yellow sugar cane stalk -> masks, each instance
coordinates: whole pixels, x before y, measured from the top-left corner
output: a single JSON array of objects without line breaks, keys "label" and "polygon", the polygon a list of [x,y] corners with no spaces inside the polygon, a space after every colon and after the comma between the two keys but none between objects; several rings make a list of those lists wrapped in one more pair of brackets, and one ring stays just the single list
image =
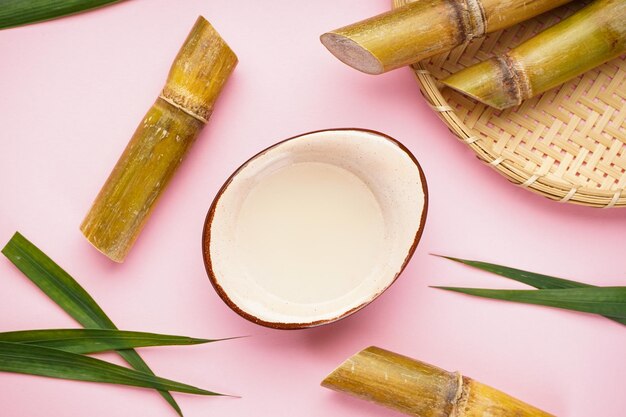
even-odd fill
[{"label": "yellow sugar cane stalk", "polygon": [[495,389],[455,372],[449,372],[431,365],[375,347],[369,347],[351,357],[324,379],[322,386],[380,404],[414,417],[540,417],[555,417],[551,415]]},{"label": "yellow sugar cane stalk", "polygon": [[164,89],[137,129],[97,197],[81,226],[81,230],[87,239],[101,252],[116,262],[122,262],[138,236],[152,209],[200,131],[210,117],[215,102],[226,81],[237,63],[237,57],[208,21],[199,17],[173,63]]},{"label": "yellow sugar cane stalk", "polygon": [[506,53],[460,71],[443,80],[444,84],[492,107],[502,109],[518,105],[524,100],[533,97],[570,80],[626,52],[626,0],[596,0],[568,18],[551,27]]},{"label": "yellow sugar cane stalk", "polygon": [[360,71],[371,74],[380,74],[450,50],[477,37],[509,27],[564,4],[572,0],[415,0],[405,6],[321,35],[321,41],[327,49],[341,61]]}]

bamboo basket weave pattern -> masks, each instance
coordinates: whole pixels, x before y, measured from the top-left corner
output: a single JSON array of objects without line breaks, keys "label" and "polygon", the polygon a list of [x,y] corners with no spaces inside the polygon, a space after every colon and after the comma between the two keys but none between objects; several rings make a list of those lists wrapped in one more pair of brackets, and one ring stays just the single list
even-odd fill
[{"label": "bamboo basket weave pattern", "polygon": [[[626,55],[611,61],[563,85],[525,102],[515,108],[499,111],[443,86],[436,81],[463,68],[485,60],[496,54],[504,52],[575,12],[588,2],[575,2],[505,30],[491,34],[419,63],[413,66],[421,91],[433,109],[456,136],[466,143],[482,161],[490,165],[512,182],[553,200],[598,207],[626,206]],[[395,8],[416,0],[393,0]]]}]

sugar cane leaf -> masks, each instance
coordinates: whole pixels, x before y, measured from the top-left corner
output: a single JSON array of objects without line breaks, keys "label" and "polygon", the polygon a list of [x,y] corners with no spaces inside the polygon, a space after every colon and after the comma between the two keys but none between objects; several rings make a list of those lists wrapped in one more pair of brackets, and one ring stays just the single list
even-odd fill
[{"label": "sugar cane leaf", "polygon": [[530,272],[495,264],[478,261],[469,260],[445,256],[439,256],[441,257],[485,271],[509,278],[514,280],[534,287],[540,289],[576,288],[583,287],[591,287],[591,285],[574,281],[563,279],[541,274]]},{"label": "sugar cane leaf", "polygon": [[216,393],[174,381],[109,363],[101,360],[56,349],[32,345],[7,342],[0,342],[0,371],[75,380],[116,384],[173,391],[199,395],[221,395]]},{"label": "sugar cane leaf", "polygon": [[[445,256],[436,255],[465,265],[502,276],[534,287],[540,289],[557,289],[590,287],[594,287],[589,284],[526,271],[495,264],[478,261],[469,260]],[[608,316],[604,317],[622,324],[626,325],[626,319]]]},{"label": "sugar cane leaf", "polygon": [[36,285],[72,317],[86,328],[100,328],[117,329],[113,323],[95,301],[77,281],[21,234],[17,231],[1,252]]},{"label": "sugar cane leaf", "polygon": [[[50,258],[17,231],[6,246],[2,249],[2,253],[36,285],[47,295],[80,324],[85,328],[118,329],[95,301],[80,284]],[[145,362],[136,351],[128,349],[118,351],[119,355],[136,370],[151,374],[154,374]],[[182,417],[182,411],[171,394],[165,391],[159,391],[160,395],[171,405],[178,414]]]},{"label": "sugar cane leaf", "polygon": [[0,342],[8,342],[26,344],[52,348],[78,354],[87,354],[115,350],[154,346],[179,345],[192,345],[213,342],[217,340],[202,339],[150,333],[115,330],[91,329],[44,329],[40,330],[12,331],[0,333]]},{"label": "sugar cane leaf", "polygon": [[514,290],[505,290],[447,287],[436,286],[435,288],[486,298],[547,306],[583,312],[598,314],[622,319],[626,318],[626,287],[593,287],[562,289]]},{"label": "sugar cane leaf", "polygon": [[53,19],[101,7],[122,1],[123,0],[2,0],[0,7],[0,29],[9,28],[39,22]]}]

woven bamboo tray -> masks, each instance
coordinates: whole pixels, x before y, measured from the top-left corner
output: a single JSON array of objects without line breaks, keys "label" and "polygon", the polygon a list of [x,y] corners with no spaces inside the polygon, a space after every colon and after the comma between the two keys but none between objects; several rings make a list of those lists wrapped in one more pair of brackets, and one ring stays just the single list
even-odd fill
[{"label": "woven bamboo tray", "polygon": [[[495,54],[504,52],[571,14],[588,2],[575,0],[573,3],[510,28],[460,46],[447,53],[423,61],[412,66],[422,93],[433,109],[454,134],[467,144],[481,160],[490,165],[512,182],[553,200],[597,207],[626,207],[626,56],[616,59],[542,95],[526,101],[517,107],[500,112],[441,85],[437,80],[468,66],[487,59]],[[394,7],[399,7],[416,0],[393,0]]]}]

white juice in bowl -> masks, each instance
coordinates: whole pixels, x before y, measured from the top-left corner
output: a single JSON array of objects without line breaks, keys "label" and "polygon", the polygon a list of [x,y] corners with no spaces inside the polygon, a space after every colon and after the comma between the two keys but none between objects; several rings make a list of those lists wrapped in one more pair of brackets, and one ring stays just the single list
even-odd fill
[{"label": "white juice in bowl", "polygon": [[346,169],[323,162],[300,162],[283,167],[269,174],[251,188],[240,208],[235,236],[235,249],[244,269],[253,272],[257,284],[268,292],[287,301],[303,304],[325,302],[344,296],[361,284],[379,265],[385,230],[383,214],[377,200],[368,186],[358,177]]}]

